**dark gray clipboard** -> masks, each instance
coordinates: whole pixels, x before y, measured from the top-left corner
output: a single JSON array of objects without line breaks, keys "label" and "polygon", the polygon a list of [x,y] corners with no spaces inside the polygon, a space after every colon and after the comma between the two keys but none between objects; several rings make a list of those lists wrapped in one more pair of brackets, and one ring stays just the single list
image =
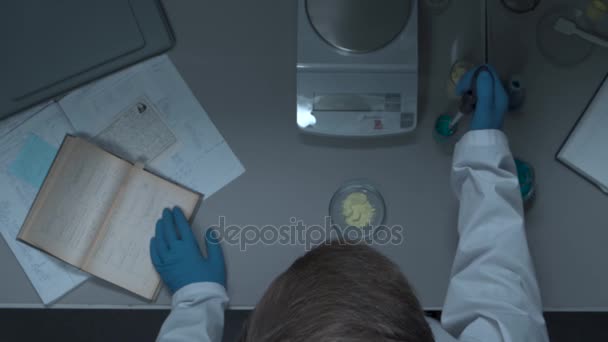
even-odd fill
[{"label": "dark gray clipboard", "polygon": [[[82,15],[87,9],[82,4],[101,6],[114,6],[110,9],[88,11],[89,16],[105,16],[102,18],[96,17],[90,21],[98,24],[107,22],[106,29],[116,22],[116,30],[126,31],[120,44],[107,37],[118,37],[122,35],[101,32],[89,31],[99,35],[95,41],[106,46],[94,47],[98,49],[90,53],[98,55],[86,58],[91,65],[83,64],[82,59],[70,64],[69,56],[83,56],[87,51],[80,46],[74,46],[75,53],[64,51],[66,58],[65,62],[56,58],[51,65],[37,66],[53,69],[48,79],[32,76],[33,84],[27,85],[28,72],[36,72],[36,67],[29,70],[27,66],[17,65],[21,61],[16,51],[6,51],[7,55],[13,52],[12,56],[0,58],[6,62],[2,67],[9,77],[0,77],[0,120],[5,117],[43,101],[55,98],[77,87],[146,59],[163,53],[174,45],[175,39],[160,0],[110,0],[106,1],[92,0],[62,0],[63,10],[46,11],[58,16],[62,28],[76,30],[86,24],[87,20],[73,20],[75,27],[70,27],[70,19],[75,14]],[[0,23],[3,16],[8,16],[11,9],[14,15],[34,10],[44,12],[44,6],[52,6],[54,2],[43,0],[26,0],[0,4]],[[20,33],[3,26],[11,22],[0,24],[0,28],[18,37]],[[63,66],[66,66],[64,76],[54,70]],[[71,13],[66,3],[78,4]],[[23,46],[29,42],[12,42],[13,46]],[[36,51],[35,46],[18,51]],[[56,44],[66,50],[66,44]],[[113,14],[112,10],[121,11],[121,14]],[[24,9],[14,7],[30,5]],[[31,63],[32,58],[22,58]],[[43,26],[33,30],[44,30]],[[20,72],[9,72],[11,68]],[[31,38],[33,32],[27,32]],[[49,23],[45,19],[47,28]],[[44,54],[42,50],[38,52]]]}]

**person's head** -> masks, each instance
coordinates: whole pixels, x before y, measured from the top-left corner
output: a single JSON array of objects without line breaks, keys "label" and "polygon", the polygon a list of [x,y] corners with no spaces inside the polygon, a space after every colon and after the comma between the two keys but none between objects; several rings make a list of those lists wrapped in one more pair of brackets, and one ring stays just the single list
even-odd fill
[{"label": "person's head", "polygon": [[330,244],[317,247],[295,261],[290,268],[274,280],[250,316],[243,329],[241,341],[381,341],[433,341],[433,336],[422,309],[413,291],[397,266],[384,256],[368,246],[347,244],[335,241]]}]

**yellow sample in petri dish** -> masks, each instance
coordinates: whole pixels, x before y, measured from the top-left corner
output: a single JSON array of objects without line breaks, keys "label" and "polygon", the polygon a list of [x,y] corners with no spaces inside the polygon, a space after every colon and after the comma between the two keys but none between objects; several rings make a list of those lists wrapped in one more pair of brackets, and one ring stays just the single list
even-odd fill
[{"label": "yellow sample in petri dish", "polygon": [[343,237],[355,240],[363,236],[371,236],[375,233],[376,229],[382,226],[384,222],[386,209],[384,201],[381,194],[369,180],[363,179],[355,179],[343,183],[336,191],[332,197],[329,206],[329,216],[331,220],[332,228],[344,233]]},{"label": "yellow sample in petri dish", "polygon": [[342,203],[342,214],[346,223],[350,226],[361,228],[365,227],[371,224],[375,214],[375,209],[370,202],[366,194],[362,192],[353,192],[346,197]]}]

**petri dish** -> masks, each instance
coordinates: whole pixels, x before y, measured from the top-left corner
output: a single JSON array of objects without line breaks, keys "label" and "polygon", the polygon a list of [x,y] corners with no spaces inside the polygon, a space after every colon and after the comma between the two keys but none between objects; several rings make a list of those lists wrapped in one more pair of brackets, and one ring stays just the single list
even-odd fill
[{"label": "petri dish", "polygon": [[[374,234],[375,230],[384,223],[386,209],[384,199],[380,193],[370,181],[363,179],[347,181],[338,188],[332,197],[329,207],[329,214],[331,219],[332,227],[345,233],[345,238],[353,239],[364,238]],[[348,224],[348,219],[344,214],[344,203],[352,194],[362,194],[374,211],[367,223],[363,225],[358,225]]]},{"label": "petri dish", "polygon": [[543,56],[553,64],[560,67],[572,67],[578,65],[586,60],[592,53],[594,49],[593,44],[575,35],[568,35],[558,32],[553,28],[559,18],[564,18],[573,21],[583,30],[590,30],[592,26],[589,20],[582,10],[569,6],[557,6],[547,11],[540,20],[537,26],[537,44],[539,49]]}]

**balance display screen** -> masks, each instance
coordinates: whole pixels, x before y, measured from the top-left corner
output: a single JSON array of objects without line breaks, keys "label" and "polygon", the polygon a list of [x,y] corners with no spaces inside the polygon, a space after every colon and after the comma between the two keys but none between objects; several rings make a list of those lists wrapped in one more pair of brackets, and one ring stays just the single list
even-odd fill
[{"label": "balance display screen", "polygon": [[313,111],[327,111],[377,112],[401,112],[401,94],[397,93],[379,93],[377,94],[315,94],[313,101]]}]

